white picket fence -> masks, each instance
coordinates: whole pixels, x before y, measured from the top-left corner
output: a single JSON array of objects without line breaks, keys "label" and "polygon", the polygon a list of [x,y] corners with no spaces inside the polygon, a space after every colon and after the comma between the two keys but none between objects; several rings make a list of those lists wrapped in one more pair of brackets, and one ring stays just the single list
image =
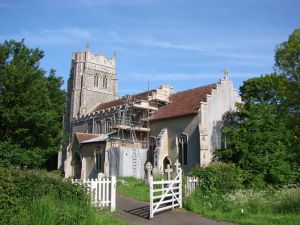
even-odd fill
[{"label": "white picket fence", "polygon": [[93,179],[82,180],[78,179],[73,179],[71,183],[76,184],[83,185],[86,189],[87,193],[89,194],[91,198],[91,202],[94,207],[106,208],[110,207],[111,211],[115,211],[116,205],[116,178],[117,177],[113,176],[111,178]]},{"label": "white picket fence", "polygon": [[177,176],[172,180],[153,181],[153,176],[149,177],[150,195],[150,213],[149,218],[153,218],[154,214],[158,212],[163,211],[170,209],[174,209],[176,207],[182,208],[182,171],[179,167]]},{"label": "white picket fence", "polygon": [[185,191],[185,196],[187,197],[191,195],[192,193],[200,183],[199,182],[199,178],[197,177],[188,177],[186,178]]}]

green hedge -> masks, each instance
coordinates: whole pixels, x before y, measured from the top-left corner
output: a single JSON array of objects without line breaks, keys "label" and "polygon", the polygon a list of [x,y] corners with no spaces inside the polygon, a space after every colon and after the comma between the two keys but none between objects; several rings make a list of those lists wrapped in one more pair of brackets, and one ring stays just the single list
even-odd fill
[{"label": "green hedge", "polygon": [[36,201],[45,197],[46,196],[52,196],[57,199],[68,202],[72,201],[84,207],[89,204],[89,199],[82,187],[72,185],[70,181],[64,181],[61,177],[44,171],[28,170],[23,170],[19,168],[11,167],[0,167],[0,224],[18,224],[23,218],[28,216],[26,209]]}]

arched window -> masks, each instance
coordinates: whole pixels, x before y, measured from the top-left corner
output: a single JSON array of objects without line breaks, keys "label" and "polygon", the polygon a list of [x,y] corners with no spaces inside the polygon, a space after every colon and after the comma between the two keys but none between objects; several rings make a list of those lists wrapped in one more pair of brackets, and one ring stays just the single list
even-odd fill
[{"label": "arched window", "polygon": [[149,156],[148,154],[149,159],[153,166],[155,164],[154,159],[154,151],[156,147],[156,138],[154,137],[150,137],[149,142]]},{"label": "arched window", "polygon": [[107,76],[104,76],[103,79],[103,88],[106,89],[107,89]]},{"label": "arched window", "polygon": [[181,134],[177,136],[178,152],[178,159],[181,165],[187,165],[187,135],[185,134]]},{"label": "arched window", "polygon": [[103,155],[103,149],[102,149],[99,147],[98,147],[95,149],[96,153],[95,151],[96,155],[96,161],[95,165],[96,171],[101,172],[103,171],[103,161],[102,163]]}]

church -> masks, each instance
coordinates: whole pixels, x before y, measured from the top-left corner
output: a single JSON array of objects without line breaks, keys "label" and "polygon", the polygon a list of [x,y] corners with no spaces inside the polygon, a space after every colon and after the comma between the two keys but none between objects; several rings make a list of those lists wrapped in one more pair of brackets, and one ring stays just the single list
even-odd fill
[{"label": "church", "polygon": [[150,161],[153,166],[153,175],[162,174],[167,165],[179,161],[186,175],[191,168],[197,165],[205,166],[212,162],[215,149],[223,147],[221,132],[224,117],[228,112],[236,110],[235,104],[242,101],[226,74],[219,82],[179,92],[175,92],[174,88],[168,85],[164,85],[138,94],[118,97],[118,81],[116,71],[116,54],[109,58],[102,55],[95,55],[87,48],[84,52],[76,52],[72,57],[70,75],[68,82],[66,105],[66,112],[64,118],[64,129],[68,138],[58,156],[58,169],[64,171],[65,177],[70,177],[86,179],[91,178],[97,178],[100,173],[106,176],[132,176],[141,179],[145,178],[145,164]]}]

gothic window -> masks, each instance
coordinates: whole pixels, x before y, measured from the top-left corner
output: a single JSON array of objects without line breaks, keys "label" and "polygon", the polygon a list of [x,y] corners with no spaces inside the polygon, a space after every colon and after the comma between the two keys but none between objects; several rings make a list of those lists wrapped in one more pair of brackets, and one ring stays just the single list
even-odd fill
[{"label": "gothic window", "polygon": [[106,89],[107,89],[107,76],[104,76],[103,79],[103,88]]},{"label": "gothic window", "polygon": [[97,171],[102,171],[103,166],[102,165],[102,159],[103,151],[102,149],[98,147],[97,149],[96,147],[96,164],[95,166]]},{"label": "gothic window", "polygon": [[150,137],[149,144],[149,157],[150,161],[154,166],[154,151],[156,147],[156,138],[154,137]]},{"label": "gothic window", "polygon": [[187,135],[185,134],[181,134],[177,136],[178,152],[178,158],[181,165],[187,165]]}]

